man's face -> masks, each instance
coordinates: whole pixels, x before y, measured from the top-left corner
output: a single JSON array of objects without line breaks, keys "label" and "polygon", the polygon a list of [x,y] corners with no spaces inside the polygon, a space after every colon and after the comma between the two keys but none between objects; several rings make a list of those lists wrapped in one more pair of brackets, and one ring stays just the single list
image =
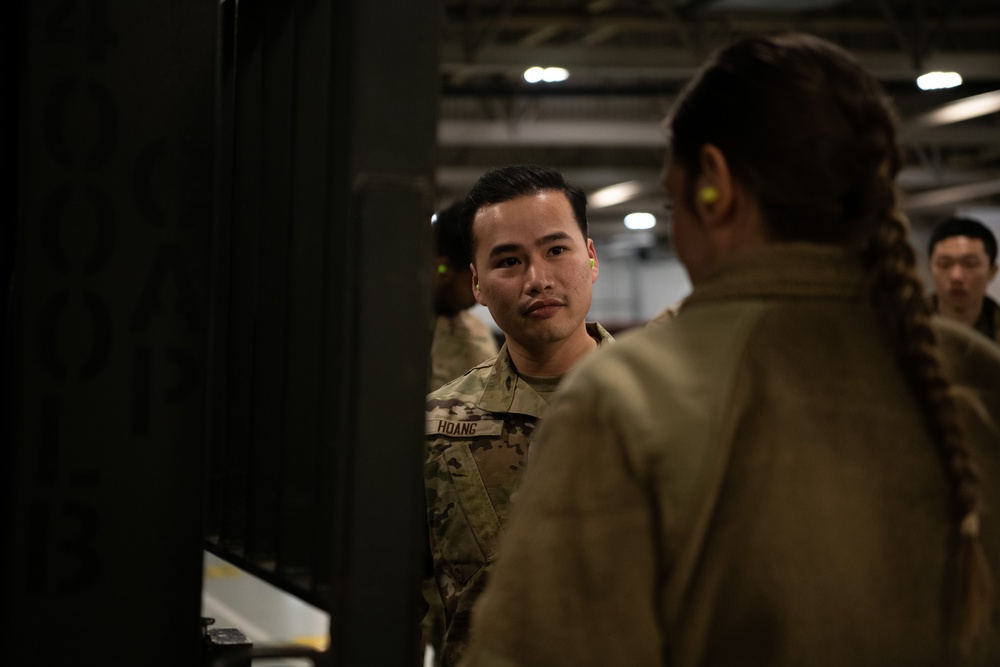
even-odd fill
[{"label": "man's face", "polygon": [[997,271],[997,267],[990,264],[982,240],[963,236],[956,236],[943,239],[935,245],[930,260],[930,269],[936,288],[937,298],[952,310],[963,310],[971,308],[979,308],[986,293],[988,283]]},{"label": "man's face", "polygon": [[474,254],[473,281],[478,283],[477,301],[488,308],[499,329],[521,346],[529,348],[566,339],[581,326],[591,305],[592,287],[599,270],[589,264],[592,257],[596,259],[592,242],[584,237],[565,194],[556,190],[543,192],[484,207],[477,212],[473,222]]}]

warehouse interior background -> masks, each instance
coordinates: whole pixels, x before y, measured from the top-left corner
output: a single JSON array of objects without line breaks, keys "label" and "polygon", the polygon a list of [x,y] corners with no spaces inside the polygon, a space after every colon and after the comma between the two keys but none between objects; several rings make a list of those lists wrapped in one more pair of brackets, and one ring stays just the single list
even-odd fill
[{"label": "warehouse interior background", "polygon": [[[2,531],[1,664],[68,665],[90,658],[107,665],[245,665],[251,651],[289,642],[301,665],[412,664],[416,628],[411,611],[419,586],[422,403],[430,332],[420,325],[429,314],[430,213],[462,196],[484,171],[500,164],[539,163],[558,168],[589,194],[591,231],[602,264],[590,316],[616,331],[639,325],[686,295],[690,285],[670,246],[671,225],[660,183],[665,139],[659,126],[681,87],[710,52],[738,34],[797,30],[819,35],[848,49],[882,80],[900,112],[906,165],[899,183],[921,262],[930,226],[955,212],[978,217],[1000,235],[1000,4],[994,0],[387,0],[18,0],[1,29],[13,53],[4,72],[16,118],[6,126],[4,158],[15,177],[4,182],[6,214],[0,237],[3,276]],[[959,73],[961,86],[922,91],[915,79],[930,70]],[[228,646],[205,623],[214,617],[214,630],[243,627],[252,646]],[[563,81],[526,81],[528,68],[565,68]],[[657,216],[652,229],[627,230],[622,219],[635,211]]]},{"label": "warehouse interior background", "polygon": [[[929,226],[952,213],[970,214],[1000,232],[1000,5],[989,0],[556,0],[543,2],[444,0],[440,74],[442,80],[435,192],[442,203],[462,196],[481,173],[495,164],[533,162],[555,166],[591,195],[590,220],[603,271],[595,288],[593,318],[617,326],[643,321],[683,296],[690,288],[670,249],[670,227],[659,179],[665,141],[660,125],[679,90],[709,53],[737,35],[795,30],[818,35],[851,50],[883,83],[899,110],[907,165],[899,181],[918,247],[923,251]],[[958,72],[963,84],[950,89],[920,90],[916,77],[930,71]],[[570,74],[564,81],[528,83],[523,74],[530,67],[562,67]],[[622,218],[632,212],[654,213],[658,223],[650,230],[627,230]],[[995,280],[990,293],[1000,294]]]}]

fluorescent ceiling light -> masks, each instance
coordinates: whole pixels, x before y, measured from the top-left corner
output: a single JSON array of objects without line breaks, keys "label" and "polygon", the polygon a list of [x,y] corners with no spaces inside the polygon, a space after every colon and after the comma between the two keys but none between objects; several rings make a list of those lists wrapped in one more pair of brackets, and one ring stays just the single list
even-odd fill
[{"label": "fluorescent ceiling light", "polygon": [[634,180],[620,183],[602,188],[594,192],[588,196],[588,202],[591,208],[601,208],[611,206],[622,203],[631,199],[641,192],[642,186],[639,181]]},{"label": "fluorescent ceiling light", "polygon": [[559,82],[564,81],[569,77],[569,73],[567,69],[559,67],[548,67],[544,68],[536,66],[526,69],[523,75],[524,80],[530,83],[537,83],[541,81],[548,82]]},{"label": "fluorescent ceiling light", "polygon": [[960,74],[956,72],[947,72],[935,71],[926,73],[918,77],[916,81],[919,89],[926,90],[952,88],[962,84],[962,78]]},{"label": "fluorescent ceiling light", "polygon": [[628,229],[637,230],[641,230],[650,229],[656,225],[656,219],[654,215],[646,212],[636,212],[624,216],[624,224]]},{"label": "fluorescent ceiling light", "polygon": [[947,103],[933,110],[920,115],[910,120],[907,124],[909,130],[932,128],[976,118],[1000,111],[1000,90],[980,94]]}]

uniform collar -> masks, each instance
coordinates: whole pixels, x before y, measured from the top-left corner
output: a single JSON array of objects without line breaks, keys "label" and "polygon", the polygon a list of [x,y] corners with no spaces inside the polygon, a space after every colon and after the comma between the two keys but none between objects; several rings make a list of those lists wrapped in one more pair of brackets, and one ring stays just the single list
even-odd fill
[{"label": "uniform collar", "polygon": [[681,306],[682,310],[702,302],[738,298],[812,298],[819,297],[853,299],[864,295],[864,272],[858,255],[842,247],[803,243],[772,243],[740,254],[717,268],[696,286]]},{"label": "uniform collar", "polygon": [[[507,343],[505,341],[495,360],[483,391],[476,406],[488,412],[525,414],[538,418],[542,417],[548,406],[548,402],[541,396],[517,373],[509,354]],[[602,345],[613,340],[612,336],[598,323],[589,321],[586,325],[588,333]]]}]

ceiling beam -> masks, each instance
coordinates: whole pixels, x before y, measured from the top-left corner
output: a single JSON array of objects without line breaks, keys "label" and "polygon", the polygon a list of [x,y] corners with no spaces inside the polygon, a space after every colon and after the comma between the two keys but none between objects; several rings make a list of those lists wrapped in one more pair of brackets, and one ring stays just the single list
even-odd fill
[{"label": "ceiling beam", "polygon": [[[482,74],[519,74],[524,68],[535,65],[568,67],[573,76],[615,78],[650,77],[675,81],[684,81],[691,77],[708,54],[686,49],[609,47],[589,48],[583,45],[557,46],[485,46],[477,51],[472,61],[466,60],[461,48],[455,45],[443,45],[441,51],[441,71],[445,73],[458,69],[464,70],[473,69]],[[1000,52],[935,52],[924,61],[924,70],[937,69],[959,72],[966,81],[993,80],[1000,78]],[[867,69],[882,81],[913,81],[916,74],[911,58],[899,51],[855,50],[851,51]]]},{"label": "ceiling beam", "polygon": [[460,145],[479,146],[499,145],[510,146],[558,146],[607,147],[611,146],[644,147],[665,146],[666,142],[658,123],[614,120],[599,121],[595,120],[578,121],[568,120],[549,121],[539,120],[523,120],[518,122],[444,119],[438,124],[438,144],[442,146],[456,146]]},{"label": "ceiling beam", "polygon": [[[666,141],[658,120],[643,121],[625,120],[610,118],[602,120],[542,120],[526,119],[513,122],[502,120],[464,120],[444,118],[438,123],[438,145],[443,146],[497,146],[524,147],[529,146],[628,147],[666,147]],[[979,146],[1000,145],[1000,126],[984,127],[947,127],[915,124],[907,126],[901,137],[902,143],[924,146]]]},{"label": "ceiling beam", "polygon": [[[556,25],[569,29],[583,24],[596,30],[610,25],[622,31],[642,33],[660,33],[671,34],[679,30],[691,33],[703,28],[714,31],[719,26],[732,33],[771,33],[796,30],[822,34],[842,35],[847,34],[873,34],[895,39],[895,30],[881,16],[832,18],[828,17],[809,18],[799,15],[787,17],[740,15],[733,13],[715,16],[702,15],[697,21],[679,18],[679,14],[670,6],[667,0],[659,0],[659,4],[669,9],[669,13],[663,12],[663,19],[646,16],[631,16],[617,15],[591,16],[584,19],[574,15],[554,13],[515,14],[505,18],[504,27],[513,30],[530,32],[545,26]],[[948,30],[953,33],[986,33],[1000,29],[1000,17],[990,15],[955,17],[948,21]],[[448,18],[449,24],[467,23],[467,16],[455,15]],[[488,23],[485,18],[478,23]]]},{"label": "ceiling beam", "polygon": [[902,207],[907,213],[920,212],[950,208],[960,203],[988,198],[992,196],[1000,194],[1000,179],[993,179],[908,195],[903,198]]}]

